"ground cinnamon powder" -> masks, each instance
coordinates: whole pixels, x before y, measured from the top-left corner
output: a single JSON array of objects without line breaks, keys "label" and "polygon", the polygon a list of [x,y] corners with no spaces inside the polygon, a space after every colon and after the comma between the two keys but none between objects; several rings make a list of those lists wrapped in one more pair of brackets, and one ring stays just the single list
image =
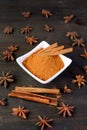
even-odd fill
[{"label": "ground cinnamon powder", "polygon": [[48,79],[55,74],[61,69],[64,67],[64,64],[61,58],[59,58],[61,57],[57,55],[55,56],[51,56],[43,55],[39,55],[39,51],[41,51],[41,49],[37,51],[28,57],[27,57],[25,61],[23,61],[23,65],[32,73],[39,78],[43,80],[47,80]]}]

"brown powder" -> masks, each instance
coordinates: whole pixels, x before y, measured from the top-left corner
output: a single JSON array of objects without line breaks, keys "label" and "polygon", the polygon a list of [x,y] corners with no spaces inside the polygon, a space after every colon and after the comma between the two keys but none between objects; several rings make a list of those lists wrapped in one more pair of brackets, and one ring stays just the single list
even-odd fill
[{"label": "brown powder", "polygon": [[25,61],[23,61],[23,65],[32,73],[39,78],[43,80],[47,80],[48,79],[55,74],[61,69],[64,67],[64,64],[62,60],[59,55],[54,56],[40,55],[38,54],[41,49],[37,51],[28,57],[27,57]]}]

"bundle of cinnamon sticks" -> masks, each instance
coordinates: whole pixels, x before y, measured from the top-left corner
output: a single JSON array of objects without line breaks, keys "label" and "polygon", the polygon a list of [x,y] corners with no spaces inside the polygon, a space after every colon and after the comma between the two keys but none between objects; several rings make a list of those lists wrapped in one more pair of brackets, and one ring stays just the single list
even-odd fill
[{"label": "bundle of cinnamon sticks", "polygon": [[20,98],[28,100],[37,102],[46,104],[50,105],[57,106],[58,102],[58,101],[57,97],[53,98],[54,97],[44,96],[36,93],[40,93],[43,94],[41,93],[48,94],[52,94],[59,95],[60,94],[60,90],[58,89],[53,88],[53,89],[42,88],[30,87],[22,87],[16,86],[14,91],[13,89],[12,92],[8,94],[8,96]]},{"label": "bundle of cinnamon sticks", "polygon": [[57,43],[55,43],[51,45],[44,49],[39,52],[40,55],[52,55],[50,56],[56,55],[68,53],[73,51],[73,50],[72,46],[71,48],[64,49],[64,45],[58,46]]}]

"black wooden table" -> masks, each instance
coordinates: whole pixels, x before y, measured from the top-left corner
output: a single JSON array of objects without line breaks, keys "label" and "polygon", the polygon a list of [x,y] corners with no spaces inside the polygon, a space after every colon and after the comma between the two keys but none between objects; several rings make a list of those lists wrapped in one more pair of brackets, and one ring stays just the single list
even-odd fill
[{"label": "black wooden table", "polygon": [[[11,71],[14,77],[14,82],[10,84],[7,88],[4,88],[1,84],[0,87],[0,98],[5,97],[8,101],[8,105],[6,106],[0,106],[0,130],[39,130],[40,128],[36,126],[35,125],[38,119],[37,115],[46,116],[53,119],[53,126],[54,130],[87,130],[87,85],[79,89],[77,85],[71,82],[75,75],[78,74],[85,75],[86,81],[87,79],[87,75],[85,71],[83,70],[82,66],[87,65],[87,59],[84,58],[79,55],[83,53],[83,47],[81,47],[75,46],[73,52],[69,54],[66,54],[67,57],[71,58],[73,62],[72,63],[69,68],[54,80],[48,84],[44,85],[39,83],[36,81],[20,68],[16,62],[16,61],[10,62],[12,61],[4,61],[0,58],[0,74],[1,76],[2,72],[6,72]],[[30,34],[26,35],[29,36],[35,36],[39,38],[39,42],[43,41],[44,40],[51,44],[54,42],[57,42],[61,44],[65,45],[65,47],[69,47],[73,45],[70,39],[65,36],[66,32],[71,31],[75,31],[79,33],[80,37],[82,37],[85,41],[85,46],[87,46],[86,44],[87,40],[87,1],[75,0],[26,0],[28,1],[22,0],[15,0],[13,1],[9,0],[5,0],[7,1],[0,0],[0,55],[2,55],[2,52],[7,49],[8,45],[17,45],[19,46],[19,50],[15,53],[15,58],[16,58],[24,54],[34,48],[37,44],[31,45],[30,46],[27,42],[26,44],[25,38],[26,34],[21,34],[19,29],[27,25],[30,25],[33,29]],[[65,117],[65,118],[60,115],[58,115],[58,111],[55,107],[34,102],[30,101],[27,101],[20,99],[8,97],[8,93],[15,88],[15,86],[19,85],[20,86],[28,86],[30,85],[40,87],[53,88],[51,87],[63,88],[65,84],[70,88],[72,89],[72,93],[70,94],[65,94],[61,97],[60,102],[62,102],[62,101],[67,104],[74,105],[75,107],[74,112],[72,117]],[[29,119],[24,120],[18,117],[12,115],[12,108],[14,107],[18,107],[19,105],[21,106],[25,106],[30,112],[28,118]],[[41,15],[41,11],[42,9],[46,9],[50,10],[53,14],[53,16],[47,19],[45,17]],[[65,24],[64,21],[63,17],[69,15],[74,13],[75,17],[70,23]],[[11,26],[15,29],[14,30],[13,34],[4,34],[3,31],[6,26]],[[43,28],[45,24],[48,24],[54,28],[54,32],[46,32]],[[24,18],[21,14],[22,12],[26,12],[27,11],[33,12],[30,18]]]}]

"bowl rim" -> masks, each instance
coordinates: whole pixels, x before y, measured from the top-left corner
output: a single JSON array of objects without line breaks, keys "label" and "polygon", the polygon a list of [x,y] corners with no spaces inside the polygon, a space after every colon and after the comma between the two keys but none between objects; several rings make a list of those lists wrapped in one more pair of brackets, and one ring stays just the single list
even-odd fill
[{"label": "bowl rim", "polygon": [[51,77],[49,79],[45,80],[43,80],[39,78],[29,71],[22,63],[27,57],[31,55],[36,51],[41,48],[45,48],[51,45],[49,44],[45,41],[40,42],[35,48],[34,48],[28,52],[24,54],[23,55],[18,57],[17,59],[16,57],[16,61],[20,67],[32,77],[39,82],[43,84],[46,84],[52,81],[53,80],[63,72],[72,62],[73,61],[69,58],[61,54],[60,55],[61,59],[63,60],[64,66],[63,68]]}]

